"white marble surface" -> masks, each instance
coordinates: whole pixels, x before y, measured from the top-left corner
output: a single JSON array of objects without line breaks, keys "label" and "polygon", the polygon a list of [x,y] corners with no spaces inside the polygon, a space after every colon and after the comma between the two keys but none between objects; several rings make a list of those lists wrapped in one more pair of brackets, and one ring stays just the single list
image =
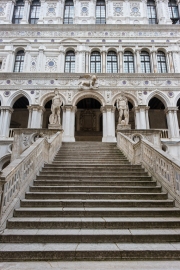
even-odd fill
[{"label": "white marble surface", "polygon": [[110,270],[108,269],[115,270],[169,270],[180,270],[180,262],[178,261],[130,261],[114,262],[110,262],[106,261],[108,262],[22,262],[0,263],[0,270],[47,270],[51,269],[56,270],[95,270],[93,269],[102,270]]}]

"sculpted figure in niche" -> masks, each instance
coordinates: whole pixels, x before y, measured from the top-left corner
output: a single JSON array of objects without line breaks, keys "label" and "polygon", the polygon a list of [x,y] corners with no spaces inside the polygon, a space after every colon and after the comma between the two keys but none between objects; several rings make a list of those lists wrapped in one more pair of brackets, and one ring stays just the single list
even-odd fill
[{"label": "sculpted figure in niche", "polygon": [[81,78],[79,79],[83,79],[79,82],[78,86],[79,84],[79,89],[82,90],[89,89],[94,90],[92,89],[97,89],[98,87],[97,82],[96,84],[97,76],[95,75],[91,75],[87,74],[79,77]]},{"label": "sculpted figure in niche", "polygon": [[128,102],[127,98],[123,95],[117,100],[117,108],[119,112],[119,115],[118,124],[124,125],[128,125],[129,121],[129,111]]},{"label": "sculpted figure in niche", "polygon": [[59,125],[61,124],[60,114],[61,110],[60,106],[62,105],[62,101],[60,96],[58,90],[55,90],[55,95],[52,100],[51,110],[52,114],[50,115],[49,120],[50,124]]}]

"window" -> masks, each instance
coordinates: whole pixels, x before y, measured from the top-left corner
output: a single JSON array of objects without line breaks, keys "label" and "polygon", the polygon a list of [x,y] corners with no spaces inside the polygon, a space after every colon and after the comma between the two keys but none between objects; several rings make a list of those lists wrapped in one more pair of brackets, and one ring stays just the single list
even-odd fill
[{"label": "window", "polygon": [[24,56],[25,54],[23,50],[19,51],[18,51],[15,58],[14,72],[22,72],[23,70],[24,60]]},{"label": "window", "polygon": [[106,10],[105,1],[103,0],[97,0],[96,5],[96,24],[106,24]]},{"label": "window", "polygon": [[40,2],[39,0],[36,0],[32,1],[32,3],[30,7],[30,11],[29,22],[31,24],[37,24],[39,18],[40,8]]},{"label": "window", "polygon": [[12,21],[13,24],[20,24],[22,17],[23,19],[24,8],[24,4],[23,0],[19,0],[18,2],[17,0],[15,7],[14,5],[14,9]]},{"label": "window", "polygon": [[172,24],[179,24],[180,22],[178,7],[177,2],[176,4],[176,0],[170,0],[168,3],[170,18],[172,20]]},{"label": "window", "polygon": [[149,73],[151,72],[150,59],[149,53],[145,51],[142,51],[140,55],[141,59],[141,69],[142,73]]},{"label": "window", "polygon": [[165,53],[161,51],[158,51],[157,56],[158,70],[159,73],[167,73],[166,58]]},{"label": "window", "polygon": [[148,14],[149,24],[157,24],[157,19],[156,8],[155,1],[153,0],[148,0],[147,3],[147,12]]},{"label": "window", "polygon": [[0,71],[2,68],[2,61],[0,61]]},{"label": "window", "polygon": [[91,58],[90,63],[91,61],[91,66],[90,70],[91,68],[91,73],[101,73],[101,59],[100,52],[96,51],[95,51],[91,53]]},{"label": "window", "polygon": [[75,55],[74,51],[69,51],[66,53],[65,60],[65,72],[68,73],[74,73],[75,71]]},{"label": "window", "polygon": [[67,0],[65,1],[64,14],[64,22],[62,23],[67,24],[73,24],[74,10],[74,5],[73,0]]},{"label": "window", "polygon": [[107,73],[117,73],[117,56],[115,52],[113,51],[109,51],[107,55]]},{"label": "window", "polygon": [[134,73],[134,57],[132,52],[128,51],[127,50],[124,54],[124,72],[127,73]]}]

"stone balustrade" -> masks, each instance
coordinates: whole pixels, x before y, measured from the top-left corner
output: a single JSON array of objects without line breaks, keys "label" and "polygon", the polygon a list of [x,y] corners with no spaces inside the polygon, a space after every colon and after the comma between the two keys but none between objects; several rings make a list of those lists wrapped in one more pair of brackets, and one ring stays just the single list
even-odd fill
[{"label": "stone balustrade", "polygon": [[141,164],[149,173],[154,179],[159,182],[176,201],[176,202],[180,203],[180,164],[179,160],[162,151],[159,147],[157,147],[150,142],[145,139],[138,137],[140,138],[136,142],[131,139],[122,133],[118,132],[117,137],[117,145],[120,149],[130,161],[133,164]]},{"label": "stone balustrade", "polygon": [[26,191],[36,175],[40,170],[45,163],[50,163],[61,146],[62,138],[62,131],[58,131],[57,133],[52,136],[48,139],[47,137],[39,138],[17,158],[12,161],[2,172],[0,178],[0,194],[1,198],[0,215],[0,221],[1,229],[3,229],[5,225],[6,221],[8,217],[12,216],[13,210],[16,206],[17,208],[20,203],[20,199],[24,197]]}]

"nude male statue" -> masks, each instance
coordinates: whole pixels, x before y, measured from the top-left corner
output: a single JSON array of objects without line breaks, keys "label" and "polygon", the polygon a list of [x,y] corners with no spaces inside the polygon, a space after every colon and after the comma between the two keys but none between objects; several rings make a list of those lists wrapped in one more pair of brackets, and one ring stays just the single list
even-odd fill
[{"label": "nude male statue", "polygon": [[117,100],[117,108],[119,111],[119,115],[118,124],[123,124],[128,125],[129,119],[129,111],[127,98],[123,95]]},{"label": "nude male statue", "polygon": [[61,123],[60,114],[61,110],[60,106],[62,105],[62,101],[60,96],[58,90],[55,90],[55,95],[52,100],[51,110],[52,114],[50,115],[49,120],[50,124],[55,124],[60,125]]}]

